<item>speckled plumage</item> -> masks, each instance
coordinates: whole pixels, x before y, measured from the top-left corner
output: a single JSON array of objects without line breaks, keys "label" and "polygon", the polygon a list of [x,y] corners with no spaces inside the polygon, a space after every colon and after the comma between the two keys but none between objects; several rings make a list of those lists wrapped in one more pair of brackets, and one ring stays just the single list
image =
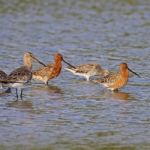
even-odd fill
[{"label": "speckled plumage", "polygon": [[32,73],[31,71],[32,67],[31,60],[33,59],[37,61],[43,65],[44,65],[43,63],[38,60],[38,59],[34,57],[32,53],[28,52],[26,53],[25,53],[23,57],[23,61],[24,65],[18,68],[13,71],[3,80],[1,80],[2,83],[9,84],[9,87],[12,87],[16,89],[16,95],[18,99],[18,88],[22,90],[21,91],[20,97],[22,98],[22,96],[23,88],[24,84],[29,83],[32,78]]},{"label": "speckled plumage", "polygon": [[5,79],[7,82],[21,82],[26,83],[30,81],[32,77],[32,74],[30,69],[26,66],[22,66],[18,68],[11,72]]},{"label": "speckled plumage", "polygon": [[127,84],[129,76],[129,71],[130,71],[137,75],[138,77],[139,75],[134,72],[130,69],[129,69],[127,64],[125,63],[121,63],[119,66],[119,71],[117,72],[111,72],[106,76],[102,78],[96,80],[92,80],[96,83],[98,83],[102,84],[109,89],[113,91],[117,90],[122,87],[123,87]]},{"label": "speckled plumage", "polygon": [[60,74],[62,66],[63,56],[61,54],[57,53],[54,55],[54,62],[52,63],[47,64],[45,67],[42,67],[36,70],[33,70],[32,73],[32,79],[41,81],[45,83],[45,84],[49,84],[48,83],[49,80],[54,78],[58,76]]},{"label": "speckled plumage", "polygon": [[103,85],[109,89],[114,90],[116,90],[126,85],[128,81],[128,75],[125,77],[124,77],[118,72],[114,73],[116,72],[110,72],[108,75],[101,79],[97,79],[95,82],[103,84]]},{"label": "speckled plumage", "polygon": [[0,79],[2,79],[6,78],[7,75],[4,71],[0,70]]},{"label": "speckled plumage", "polygon": [[106,76],[109,72],[108,70],[102,69],[102,67],[98,64],[94,63],[90,63],[88,64],[83,64],[75,66],[75,68],[71,67],[64,68],[66,69],[66,70],[71,72],[75,75],[82,76],[86,78],[88,81],[90,77],[98,75],[101,76]]}]

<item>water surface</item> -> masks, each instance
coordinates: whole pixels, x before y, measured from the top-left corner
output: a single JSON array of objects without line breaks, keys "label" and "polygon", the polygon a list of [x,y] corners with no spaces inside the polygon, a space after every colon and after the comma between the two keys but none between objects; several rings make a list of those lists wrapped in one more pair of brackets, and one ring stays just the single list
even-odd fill
[{"label": "water surface", "polygon": [[103,0],[81,0],[77,1],[73,0],[46,0],[42,1],[38,0],[34,0],[30,1],[26,0],[7,0],[9,1],[0,0],[0,53],[0,68],[8,73],[22,64],[22,56],[24,52],[29,51],[33,52],[36,56],[46,63],[52,61],[54,52],[59,52],[63,54],[65,59],[73,64],[77,64],[89,62],[96,62],[100,64],[105,68],[110,69],[117,70],[119,62],[127,62],[129,67],[141,75],[141,78],[134,76],[130,79],[127,86],[122,89],[117,93],[113,93],[98,85],[91,82],[87,82],[82,78],[71,74],[63,69],[59,77],[50,81],[48,86],[41,84],[32,84],[26,87],[23,100],[16,101],[14,90],[11,94],[0,94],[0,149],[39,149],[84,150],[116,149],[139,150],[150,149],[150,79],[150,41],[150,2],[147,0],[111,0],[107,1]]}]

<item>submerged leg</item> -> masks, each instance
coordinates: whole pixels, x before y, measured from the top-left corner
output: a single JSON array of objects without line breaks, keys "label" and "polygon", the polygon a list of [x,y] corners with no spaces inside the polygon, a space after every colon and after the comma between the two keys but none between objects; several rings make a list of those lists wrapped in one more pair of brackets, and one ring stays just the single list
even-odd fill
[{"label": "submerged leg", "polygon": [[46,81],[45,84],[46,85],[48,86],[48,81]]},{"label": "submerged leg", "polygon": [[3,89],[3,86],[1,82],[0,87],[0,89]]},{"label": "submerged leg", "polygon": [[21,89],[21,91],[20,96],[22,100],[23,96],[23,94],[22,96],[23,92],[23,89]]},{"label": "submerged leg", "polygon": [[16,95],[18,101],[18,89],[16,87]]}]

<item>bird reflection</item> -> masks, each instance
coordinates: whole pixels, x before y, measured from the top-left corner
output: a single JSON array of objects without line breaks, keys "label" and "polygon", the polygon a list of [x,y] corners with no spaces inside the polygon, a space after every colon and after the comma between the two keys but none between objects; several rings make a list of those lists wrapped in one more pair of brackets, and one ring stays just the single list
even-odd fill
[{"label": "bird reflection", "polygon": [[117,92],[112,92],[111,94],[112,98],[116,99],[117,100],[128,100],[130,96],[128,93],[116,91]]},{"label": "bird reflection", "polygon": [[9,94],[10,92],[11,94],[11,89],[10,88],[6,89],[4,87],[4,91],[3,89],[1,90],[0,88],[0,96],[5,96]]},{"label": "bird reflection", "polygon": [[7,105],[5,106],[10,107],[17,108],[18,109],[32,113],[34,113],[34,110],[33,105],[31,101],[11,101],[5,104]]},{"label": "bird reflection", "polygon": [[52,85],[42,85],[44,84],[32,87],[32,91],[37,92],[44,92],[42,91],[49,93],[47,94],[52,94],[56,93],[59,94],[63,94],[63,92],[59,87]]}]

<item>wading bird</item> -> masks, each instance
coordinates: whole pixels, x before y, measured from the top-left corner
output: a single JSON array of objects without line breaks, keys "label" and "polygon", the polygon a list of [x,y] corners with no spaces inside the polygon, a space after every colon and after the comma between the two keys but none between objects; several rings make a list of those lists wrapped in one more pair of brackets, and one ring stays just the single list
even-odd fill
[{"label": "wading bird", "polygon": [[139,75],[130,69],[126,63],[121,63],[119,66],[119,71],[117,72],[111,72],[106,76],[102,78],[96,80],[92,80],[96,83],[99,83],[103,85],[109,89],[113,91],[117,91],[119,88],[123,87],[127,84],[129,76],[129,71],[138,76],[139,77],[140,77]]},{"label": "wading bird", "polygon": [[[4,71],[0,70],[0,80],[4,80],[7,76],[7,75]],[[1,82],[0,87],[3,88],[3,84]]]},{"label": "wading bird", "polygon": [[60,74],[62,66],[62,61],[68,65],[72,67],[75,67],[73,66],[64,60],[62,55],[58,53],[57,53],[55,54],[54,55],[54,62],[52,63],[47,64],[47,65],[36,70],[33,70],[32,73],[32,79],[41,81],[45,83],[47,85],[48,85],[48,81],[51,79],[52,79],[56,77]]},{"label": "wading bird", "polygon": [[74,74],[75,75],[81,76],[85,77],[88,82],[90,78],[90,77],[98,75],[99,76],[106,76],[109,72],[109,71],[105,69],[101,69],[103,68],[98,64],[94,63],[90,63],[88,64],[84,64],[78,65],[74,67],[68,66],[70,67],[68,67],[64,69]]},{"label": "wading bird", "polygon": [[30,82],[30,81],[32,78],[32,73],[31,71],[32,67],[31,60],[35,60],[39,63],[45,66],[45,64],[44,64],[35,57],[31,52],[28,52],[24,54],[23,59],[23,66],[20,67],[11,72],[7,77],[2,80],[0,80],[1,84],[2,83],[8,84],[9,87],[17,89],[16,90],[16,96],[18,100],[18,89],[20,89],[21,90],[20,94],[21,100],[22,98],[23,88],[26,83]]}]

